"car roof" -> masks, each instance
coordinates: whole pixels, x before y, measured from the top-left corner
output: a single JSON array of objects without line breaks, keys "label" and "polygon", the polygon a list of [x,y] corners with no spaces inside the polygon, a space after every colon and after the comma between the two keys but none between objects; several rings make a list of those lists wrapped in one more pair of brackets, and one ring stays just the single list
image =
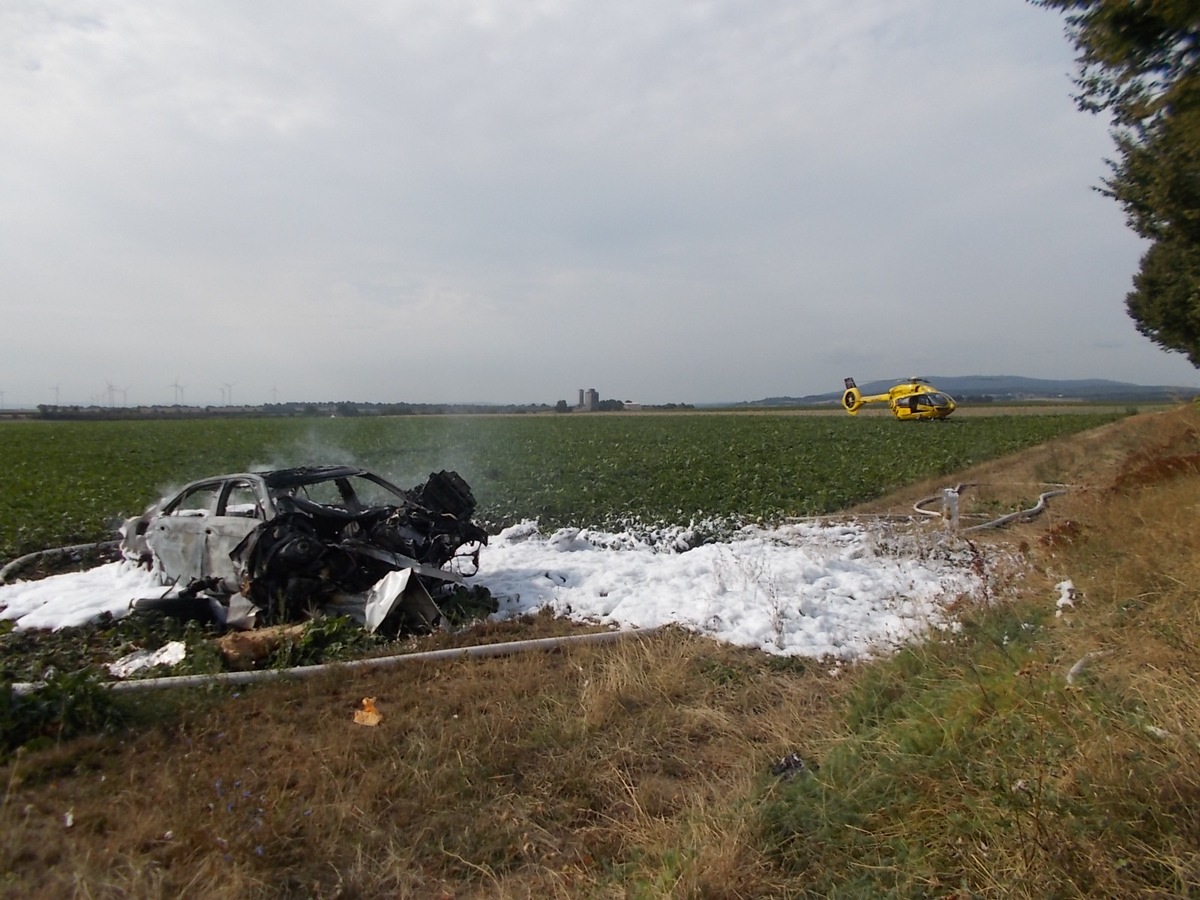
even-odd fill
[{"label": "car roof", "polygon": [[366,470],[359,467],[329,465],[331,466],[310,466],[258,472],[254,473],[263,479],[264,483],[271,488],[285,488],[305,485],[345,477],[358,476],[368,474]]}]

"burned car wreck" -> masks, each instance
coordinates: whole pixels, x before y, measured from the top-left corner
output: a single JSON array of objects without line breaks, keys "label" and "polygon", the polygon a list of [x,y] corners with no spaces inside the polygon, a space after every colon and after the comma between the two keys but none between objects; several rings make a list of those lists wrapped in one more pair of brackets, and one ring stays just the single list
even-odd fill
[{"label": "burned car wreck", "polygon": [[487,544],[487,533],[471,521],[476,502],[467,483],[455,472],[433,472],[425,483],[407,491],[364,469],[350,466],[318,466],[224,475],[195,481],[121,526],[121,552],[126,559],[150,568],[167,589],[160,597],[135,599],[132,608],[214,619],[221,627],[240,628],[294,621],[319,613],[352,615],[372,631],[382,628],[423,631],[436,627],[442,617],[436,598],[461,587],[462,575],[445,567],[458,556],[472,555],[477,569],[479,545]]}]

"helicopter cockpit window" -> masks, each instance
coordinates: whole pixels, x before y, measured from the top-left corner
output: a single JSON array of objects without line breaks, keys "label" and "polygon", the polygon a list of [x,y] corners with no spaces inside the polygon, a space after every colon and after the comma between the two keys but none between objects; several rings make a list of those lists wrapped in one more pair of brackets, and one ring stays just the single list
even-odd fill
[{"label": "helicopter cockpit window", "polygon": [[948,406],[951,400],[946,395],[939,393],[928,393],[920,395],[918,399],[921,405],[937,408]]}]

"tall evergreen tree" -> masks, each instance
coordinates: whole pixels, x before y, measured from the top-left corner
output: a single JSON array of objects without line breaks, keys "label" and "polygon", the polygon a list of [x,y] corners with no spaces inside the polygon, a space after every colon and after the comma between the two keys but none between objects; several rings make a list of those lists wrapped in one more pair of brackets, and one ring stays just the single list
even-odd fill
[{"label": "tall evergreen tree", "polygon": [[1168,350],[1185,353],[1193,364],[1200,367],[1200,2],[1196,0],[1031,0],[1034,4],[1066,12],[1067,31],[1078,52],[1077,101],[1082,110],[1111,115],[1117,152],[1101,190],[1123,205],[1129,226],[1151,242],[1125,304],[1139,331]]}]

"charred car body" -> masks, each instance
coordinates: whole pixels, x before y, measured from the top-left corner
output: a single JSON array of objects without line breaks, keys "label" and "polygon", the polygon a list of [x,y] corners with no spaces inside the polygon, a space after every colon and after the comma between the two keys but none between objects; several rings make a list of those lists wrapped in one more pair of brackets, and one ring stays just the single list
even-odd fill
[{"label": "charred car body", "polygon": [[135,601],[134,607],[187,614],[207,611],[227,627],[250,627],[298,619],[322,609],[356,615],[373,631],[389,618],[396,625],[420,630],[435,626],[441,614],[432,597],[462,582],[461,575],[444,567],[466,546],[486,544],[486,532],[471,522],[476,503],[467,483],[456,472],[434,472],[424,484],[407,491],[364,469],[348,466],[321,466],[224,475],[195,481],[123,524],[121,547],[124,558],[149,567],[168,590],[163,596]]}]

